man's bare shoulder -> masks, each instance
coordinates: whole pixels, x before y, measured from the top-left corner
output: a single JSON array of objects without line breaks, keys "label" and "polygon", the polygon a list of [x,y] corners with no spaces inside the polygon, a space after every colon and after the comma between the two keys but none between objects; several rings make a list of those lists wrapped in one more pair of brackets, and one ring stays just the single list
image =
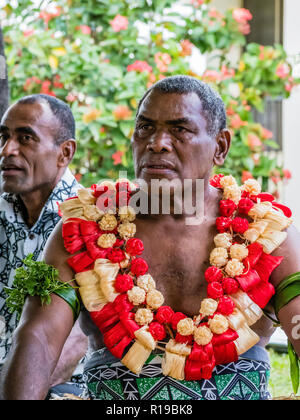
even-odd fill
[{"label": "man's bare shoulder", "polygon": [[284,257],[284,259],[278,268],[274,271],[272,275],[271,280],[275,287],[285,278],[290,275],[300,271],[300,234],[297,228],[292,225],[287,231],[288,235],[286,240],[283,243],[272,255],[276,256],[280,256]]},{"label": "man's bare shoulder", "polygon": [[43,255],[43,258],[46,263],[53,266],[59,270],[60,280],[64,282],[71,281],[74,277],[74,273],[66,261],[70,258],[70,254],[65,250],[62,233],[62,228],[63,224],[62,221],[57,224],[55,228],[52,232],[46,244]]}]

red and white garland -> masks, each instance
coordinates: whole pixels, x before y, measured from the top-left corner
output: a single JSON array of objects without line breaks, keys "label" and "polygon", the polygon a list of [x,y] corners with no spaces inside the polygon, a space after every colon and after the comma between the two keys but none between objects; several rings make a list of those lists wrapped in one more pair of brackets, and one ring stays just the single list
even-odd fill
[{"label": "red and white garland", "polygon": [[220,216],[216,220],[216,227],[219,233],[214,238],[215,247],[210,254],[210,266],[205,273],[207,284],[207,298],[199,302],[199,313],[191,318],[180,312],[174,312],[170,306],[164,306],[164,297],[156,288],[156,282],[148,272],[148,264],[141,256],[144,249],[143,242],[135,236],[135,212],[128,204],[135,187],[129,181],[105,182],[79,191],[78,196],[61,204],[60,208],[63,219],[63,237],[66,250],[74,255],[67,260],[75,272],[81,298],[92,319],[102,333],[106,348],[134,373],[139,374],[152,351],[158,348],[164,350],[162,365],[163,374],[179,380],[192,380],[209,379],[216,365],[237,361],[239,356],[260,341],[258,335],[250,328],[263,314],[262,310],[274,295],[274,288],[269,280],[271,274],[284,258],[269,255],[286,239],[287,233],[282,231],[292,223],[290,209],[275,202],[273,195],[261,193],[260,184],[254,180],[248,180],[240,188],[232,176],[216,175],[211,180],[211,185],[223,190],[223,198],[220,202]]}]

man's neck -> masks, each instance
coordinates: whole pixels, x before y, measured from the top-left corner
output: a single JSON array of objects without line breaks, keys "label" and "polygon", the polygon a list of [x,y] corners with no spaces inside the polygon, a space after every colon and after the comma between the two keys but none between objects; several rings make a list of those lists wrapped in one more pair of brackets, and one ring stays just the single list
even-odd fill
[{"label": "man's neck", "polygon": [[[185,196],[189,196],[188,201],[184,201],[184,196],[180,197],[176,200],[174,200],[174,196],[171,195],[167,212],[163,211],[163,199],[161,195],[152,197],[151,194],[147,195],[147,201],[144,202],[148,204],[147,214],[142,212],[138,213],[138,219],[159,220],[164,220],[173,219],[177,221],[198,217],[203,220],[210,218],[210,216],[214,217],[216,213],[216,204],[220,198],[217,190],[210,186],[209,182],[203,184],[202,191],[196,193],[189,194],[189,192],[185,192]],[[181,201],[181,206],[175,205],[175,201]],[[194,213],[190,213],[192,209]]]}]

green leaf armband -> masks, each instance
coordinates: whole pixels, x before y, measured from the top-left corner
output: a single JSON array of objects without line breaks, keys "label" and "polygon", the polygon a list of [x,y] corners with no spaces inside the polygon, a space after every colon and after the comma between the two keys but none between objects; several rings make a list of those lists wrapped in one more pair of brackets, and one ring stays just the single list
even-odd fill
[{"label": "green leaf armband", "polygon": [[[275,313],[278,319],[278,314],[280,310],[295,298],[300,296],[300,271],[285,278],[278,286],[273,300]],[[294,392],[296,394],[299,388],[299,359],[293,347],[292,343],[288,339],[288,352],[290,363],[290,374]]]},{"label": "green leaf armband", "polygon": [[78,319],[81,309],[81,304],[78,298],[76,291],[72,286],[68,285],[68,288],[64,287],[55,291],[54,294],[55,294],[63,299],[67,303],[68,303],[72,310],[74,318],[74,322]]},{"label": "green leaf armband", "polygon": [[28,296],[38,296],[41,300],[42,305],[51,303],[51,294],[56,294],[66,301],[70,306],[73,312],[75,322],[79,315],[81,306],[75,290],[70,284],[61,282],[59,279],[59,272],[52,266],[48,265],[44,262],[34,261],[32,253],[25,258],[23,262],[23,266],[17,269],[14,280],[13,287],[4,289],[7,295],[6,304],[10,312],[17,312],[19,318],[22,312],[25,301]]},{"label": "green leaf armband", "polygon": [[280,283],[276,289],[276,292],[274,298],[274,309],[277,317],[280,310],[291,301],[295,298],[300,295],[300,271],[287,277]]}]

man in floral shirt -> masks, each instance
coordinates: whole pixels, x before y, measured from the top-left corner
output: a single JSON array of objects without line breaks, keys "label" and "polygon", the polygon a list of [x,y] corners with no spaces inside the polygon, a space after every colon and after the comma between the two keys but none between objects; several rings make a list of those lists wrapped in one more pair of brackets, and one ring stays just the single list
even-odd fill
[{"label": "man in floral shirt", "polygon": [[[21,266],[24,259],[28,254],[33,254],[34,260],[41,260],[44,247],[47,240],[60,218],[58,214],[58,204],[68,198],[76,195],[79,185],[68,167],[76,150],[75,133],[75,122],[70,108],[60,100],[46,95],[33,95],[22,99],[8,110],[2,120],[0,127],[0,182],[3,193],[0,197],[0,331],[1,338],[0,345],[0,371],[10,349],[12,334],[17,325],[16,314],[11,314],[5,304],[6,296],[4,287],[12,287],[16,269]],[[54,383],[61,382],[71,375],[73,369],[85,351],[86,339],[83,337],[82,344],[74,354],[69,355],[73,360],[65,373],[63,360],[55,374]],[[70,342],[77,337],[82,339],[82,333],[77,324],[73,331],[73,337]]]}]

